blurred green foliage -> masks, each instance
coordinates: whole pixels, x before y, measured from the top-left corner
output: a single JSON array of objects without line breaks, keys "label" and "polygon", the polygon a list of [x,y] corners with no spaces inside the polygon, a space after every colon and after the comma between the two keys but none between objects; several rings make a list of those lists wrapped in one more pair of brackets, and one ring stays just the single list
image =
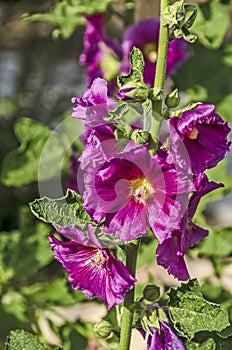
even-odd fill
[{"label": "blurred green foliage", "polygon": [[104,13],[106,10],[109,4],[115,0],[100,0],[102,1],[94,0],[62,0],[57,2],[56,0],[53,8],[50,13],[24,14],[22,18],[25,22],[42,21],[50,22],[54,24],[58,27],[53,32],[53,37],[56,38],[62,37],[64,39],[68,39],[73,33],[77,26],[85,23],[84,15],[88,16],[97,13]]}]

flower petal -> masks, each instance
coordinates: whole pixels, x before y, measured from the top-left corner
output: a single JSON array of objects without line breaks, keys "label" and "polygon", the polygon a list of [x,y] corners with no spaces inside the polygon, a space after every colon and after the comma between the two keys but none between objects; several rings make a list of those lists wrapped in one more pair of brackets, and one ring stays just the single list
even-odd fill
[{"label": "flower petal", "polygon": [[56,259],[58,260],[69,273],[69,277],[68,279],[74,289],[81,290],[90,298],[97,296],[103,300],[107,305],[108,309],[117,304],[121,303],[124,299],[125,293],[134,287],[136,280],[128,271],[122,262],[113,257],[105,248],[101,250],[95,247],[85,246],[74,241],[62,242],[57,239],[53,236],[49,234],[49,240]]}]

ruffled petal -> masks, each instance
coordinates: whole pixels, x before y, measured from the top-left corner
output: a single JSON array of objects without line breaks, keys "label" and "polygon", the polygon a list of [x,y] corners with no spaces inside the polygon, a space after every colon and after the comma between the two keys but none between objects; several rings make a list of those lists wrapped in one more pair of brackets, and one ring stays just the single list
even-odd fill
[{"label": "ruffled petal", "polygon": [[81,290],[90,298],[97,296],[104,301],[109,309],[113,306],[120,303],[124,300],[125,294],[127,292],[134,287],[136,280],[128,271],[122,262],[113,257],[106,249],[99,249],[95,247],[84,246],[72,240],[68,242],[61,242],[53,236],[49,234],[49,240],[56,259],[58,260],[69,273],[68,279],[74,289]]},{"label": "ruffled petal", "polygon": [[170,130],[171,150],[174,155],[176,162],[178,166],[188,170],[189,173],[197,174],[202,172],[207,169],[214,167],[221,160],[225,157],[229,150],[230,143],[227,138],[230,131],[230,129],[227,122],[223,121],[221,117],[215,113],[215,106],[207,104],[199,104],[194,109],[186,111],[179,117],[173,117],[170,121]]},{"label": "ruffled petal", "polygon": [[176,278],[181,281],[187,281],[190,277],[184,260],[183,253],[180,246],[181,244],[181,232],[177,231],[173,233],[172,237],[165,240],[158,246],[156,251],[157,263],[162,266],[167,270],[169,274],[172,274]]}]

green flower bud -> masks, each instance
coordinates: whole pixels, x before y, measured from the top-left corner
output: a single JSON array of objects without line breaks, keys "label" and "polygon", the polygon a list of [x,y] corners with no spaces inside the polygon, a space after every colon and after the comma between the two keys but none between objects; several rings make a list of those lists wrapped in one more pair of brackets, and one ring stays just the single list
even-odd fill
[{"label": "green flower bud", "polygon": [[105,339],[105,338],[109,337],[112,331],[112,327],[110,323],[107,321],[102,321],[98,323],[94,326],[94,330],[97,335],[101,338]]},{"label": "green flower bud", "polygon": [[176,89],[174,90],[167,95],[165,99],[165,104],[166,104],[168,108],[173,108],[177,107],[180,101],[178,89]]},{"label": "green flower bud", "polygon": [[173,31],[170,35],[170,41],[175,38],[179,38],[183,37],[187,41],[191,43],[196,40],[196,35],[189,33],[188,29],[192,26],[196,18],[197,14],[197,8],[195,5],[185,4],[184,5],[183,0],[181,0],[171,5],[166,8],[163,15],[163,19],[164,25]]},{"label": "green flower bud", "polygon": [[143,293],[143,295],[144,299],[149,300],[147,301],[153,302],[157,301],[160,297],[160,288],[158,286],[154,285],[148,285],[144,288]]},{"label": "green flower bud", "polygon": [[148,97],[148,88],[146,84],[142,82],[139,81],[137,82],[132,81],[122,86],[119,90],[117,97],[120,100],[126,101],[130,101],[139,102],[146,101]]},{"label": "green flower bud", "polygon": [[134,130],[131,135],[131,138],[135,143],[140,144],[144,144],[148,141],[149,137],[149,133],[146,131],[138,129],[139,130]]},{"label": "green flower bud", "polygon": [[116,138],[116,139],[125,138],[130,139],[132,134],[132,129],[129,124],[123,123],[119,123],[115,125],[116,127],[116,131],[115,129],[114,134]]},{"label": "green flower bud", "polygon": [[185,15],[184,24],[186,28],[190,28],[193,24],[197,16],[197,7],[195,5],[185,4],[184,3]]}]

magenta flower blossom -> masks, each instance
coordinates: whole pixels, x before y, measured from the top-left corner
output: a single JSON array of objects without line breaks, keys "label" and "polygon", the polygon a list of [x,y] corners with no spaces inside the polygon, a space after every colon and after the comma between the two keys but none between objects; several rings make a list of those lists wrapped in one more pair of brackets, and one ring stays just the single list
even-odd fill
[{"label": "magenta flower blossom", "polygon": [[203,239],[208,235],[208,231],[200,227],[193,222],[192,219],[195,214],[198,205],[201,197],[214,190],[224,185],[213,182],[209,182],[205,174],[200,174],[195,177],[194,183],[196,188],[196,190],[190,198],[188,208],[186,212],[181,221],[180,229],[176,230],[172,230],[170,238],[169,237],[161,243],[159,245],[156,252],[157,258],[157,263],[161,265],[171,274],[178,279],[182,281],[188,280],[190,278],[184,258],[184,254],[189,248],[194,246],[198,241]]},{"label": "magenta flower blossom", "polygon": [[120,153],[115,157],[108,160],[97,169],[89,168],[84,176],[85,190],[83,193],[83,206],[96,222],[100,222],[105,216],[105,223],[104,232],[114,234],[122,241],[129,241],[137,238],[147,231],[148,225],[161,242],[169,236],[172,229],[179,227],[182,207],[180,203],[180,196],[183,200],[183,195],[194,190],[195,188],[192,182],[183,174],[177,172],[173,166],[166,163],[157,155],[151,157],[145,146],[139,146],[127,152]]},{"label": "magenta flower blossom", "polygon": [[218,162],[224,158],[229,149],[230,143],[227,139],[230,129],[227,122],[223,121],[219,115],[215,113],[215,106],[208,104],[200,104],[192,110],[185,111],[180,117],[174,117],[170,119],[170,130],[171,150],[175,158],[176,163],[183,169],[184,169],[190,173],[197,174],[202,172],[206,169],[215,167]]},{"label": "magenta flower blossom", "polygon": [[172,329],[165,321],[160,320],[159,322],[160,326],[160,329],[155,328],[151,328],[152,335],[149,335],[147,343],[148,349],[149,350],[186,350],[186,348],[181,340]]},{"label": "magenta flower blossom", "polygon": [[125,293],[134,287],[136,280],[128,271],[121,261],[117,260],[106,248],[103,248],[92,231],[92,226],[88,227],[89,240],[83,232],[74,227],[64,227],[60,229],[56,227],[58,233],[69,239],[69,241],[65,242],[60,241],[50,234],[49,236],[49,240],[56,259],[58,260],[69,273],[68,280],[74,289],[83,291],[87,297],[92,298],[93,296],[97,296],[104,301],[109,309],[115,305],[121,303],[124,299]]},{"label": "magenta flower blossom", "polygon": [[104,20],[104,16],[101,14],[95,14],[92,16],[86,16],[87,24],[84,39],[84,51],[80,57],[80,63],[87,66],[88,86],[90,86],[95,79],[99,77],[104,78],[108,81],[115,80],[109,85],[110,91],[111,96],[116,88],[116,79],[114,79],[117,75],[119,70],[120,62],[122,57],[122,53],[121,46],[116,39],[112,39],[108,38],[103,29]]},{"label": "magenta flower blossom", "polygon": [[107,93],[108,92],[107,83],[104,79],[98,78],[93,81],[93,82],[90,88],[85,92],[83,96],[79,98],[77,97],[72,98],[72,102],[76,104],[73,109],[72,113],[72,117],[81,119],[85,121],[85,125],[91,128],[98,126],[105,123],[104,118],[108,116],[108,110],[114,107],[114,103],[108,98]]},{"label": "magenta flower blossom", "polygon": [[[130,52],[134,46],[140,49],[143,53],[145,62],[144,77],[144,82],[153,87],[156,68],[157,54],[160,21],[158,17],[156,18],[152,18],[144,19],[134,25],[129,26],[124,32],[123,41],[122,45],[123,47],[124,56],[121,68],[121,73],[129,73],[129,67],[130,69],[129,60]],[[182,39],[174,39],[169,45],[167,59],[167,66],[166,75],[171,75],[175,74],[176,70],[188,57],[187,50],[187,46],[186,42]]]}]

